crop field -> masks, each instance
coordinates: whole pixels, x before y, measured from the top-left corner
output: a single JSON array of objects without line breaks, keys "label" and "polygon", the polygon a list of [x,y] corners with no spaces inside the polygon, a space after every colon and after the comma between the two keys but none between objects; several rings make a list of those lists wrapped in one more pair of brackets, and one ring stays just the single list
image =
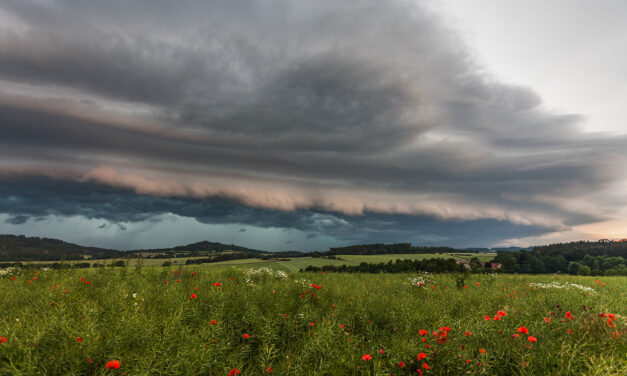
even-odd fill
[{"label": "crop field", "polygon": [[4,270],[0,276],[0,375],[411,375],[627,375],[627,277],[583,277],[543,275],[470,275],[297,273],[278,265],[267,269],[267,262],[256,265],[237,265],[148,268],[105,268],[74,270]]}]

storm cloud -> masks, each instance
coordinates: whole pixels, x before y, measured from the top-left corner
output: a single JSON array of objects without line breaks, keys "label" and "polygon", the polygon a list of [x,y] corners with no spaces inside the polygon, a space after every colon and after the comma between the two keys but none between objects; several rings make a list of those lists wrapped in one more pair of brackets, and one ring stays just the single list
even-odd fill
[{"label": "storm cloud", "polygon": [[509,85],[490,77],[474,60],[457,35],[420,1],[295,2],[291,1],[159,1],[141,5],[119,0],[85,4],[61,0],[45,2],[8,0],[0,6],[0,213],[9,215],[6,223],[28,225],[28,219],[55,216],[107,220],[126,230],[126,223],[149,221],[168,213],[209,224],[232,224],[300,230],[313,245],[320,235],[343,241],[413,241],[424,244],[477,245],[568,230],[573,226],[613,219],[626,206],[627,197],[615,188],[625,180],[626,137],[580,132],[585,116],[549,111],[532,88]]}]

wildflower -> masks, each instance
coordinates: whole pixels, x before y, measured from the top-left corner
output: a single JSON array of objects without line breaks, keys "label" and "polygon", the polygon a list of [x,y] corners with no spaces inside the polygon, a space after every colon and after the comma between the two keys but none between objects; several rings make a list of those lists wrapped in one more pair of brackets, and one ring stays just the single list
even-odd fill
[{"label": "wildflower", "polygon": [[333,304],[332,303],[331,308],[335,308],[335,305]]},{"label": "wildflower", "polygon": [[422,367],[425,369],[428,369],[426,370],[430,369],[430,368],[427,363],[423,363]]},{"label": "wildflower", "polygon": [[196,275],[196,273],[194,272],[192,272],[191,275]]},{"label": "wildflower", "polygon": [[515,333],[514,335],[513,333],[513,338],[518,338],[521,336],[517,333]]},{"label": "wildflower", "polygon": [[112,360],[108,362],[105,367],[108,369],[119,369],[120,367],[120,362],[117,360]]},{"label": "wildflower", "polygon": [[344,324],[340,324],[340,328],[344,329],[345,325],[344,327]]},{"label": "wildflower", "polygon": [[406,366],[406,365],[403,361],[399,361],[398,364],[397,364],[399,368],[405,368]]},{"label": "wildflower", "polygon": [[567,311],[564,317],[568,318],[570,320],[574,319],[573,318],[573,316],[569,310],[568,313]]},{"label": "wildflower", "polygon": [[487,351],[485,349],[481,348],[480,347],[479,351],[482,355],[483,354]]},{"label": "wildflower", "polygon": [[480,283],[478,282],[476,282],[476,286],[480,286]]},{"label": "wildflower", "polygon": [[428,334],[428,332],[426,330],[422,329],[421,328],[419,332],[421,336],[424,336]]},{"label": "wildflower", "polygon": [[85,284],[90,284],[90,281],[85,281]]},{"label": "wildflower", "polygon": [[427,357],[427,354],[421,352],[421,353],[418,354],[417,359],[419,361]]},{"label": "wildflower", "polygon": [[497,315],[495,315],[493,319],[493,320],[497,320],[500,321],[501,319],[501,317]]},{"label": "wildflower", "polygon": [[381,349],[379,351],[382,356],[384,353],[384,349],[382,346]]},{"label": "wildflower", "polygon": [[421,370],[419,369],[416,370],[419,376],[422,376],[423,375]]},{"label": "wildflower", "polygon": [[242,337],[247,339],[251,337],[250,336],[248,333],[244,333]]},{"label": "wildflower", "polygon": [[522,326],[518,328],[517,331],[522,334],[528,334],[529,332],[527,328],[523,326]]},{"label": "wildflower", "polygon": [[168,282],[167,280],[162,282],[165,284],[169,283]]},{"label": "wildflower", "polygon": [[196,299],[197,297],[197,295],[195,294],[191,294],[190,298],[192,299]]},{"label": "wildflower", "polygon": [[367,361],[372,360],[372,359],[371,355],[367,354],[365,354],[362,356],[362,360]]},{"label": "wildflower", "polygon": [[312,288],[313,287],[317,289],[320,290],[322,286],[320,285],[312,284]]},{"label": "wildflower", "polygon": [[502,311],[498,311],[497,314],[498,316],[505,317],[507,315],[506,312]]},{"label": "wildflower", "polygon": [[264,369],[265,374],[266,373],[271,373],[273,372],[273,368],[270,366],[266,367]]},{"label": "wildflower", "polygon": [[216,287],[220,287],[221,285],[221,283],[219,282],[215,282],[217,283],[212,283],[212,286]]},{"label": "wildflower", "polygon": [[88,363],[92,364],[93,362],[92,358],[90,357],[87,358]]},{"label": "wildflower", "polygon": [[6,337],[2,336],[0,336],[0,344],[5,343],[9,342],[8,341],[8,339]]},{"label": "wildflower", "polygon": [[463,334],[466,336],[471,336],[472,334],[472,332],[468,331],[467,331]]},{"label": "wildflower", "polygon": [[544,322],[549,323],[551,323],[551,318],[548,317],[544,317]]},{"label": "wildflower", "polygon": [[466,361],[467,364],[471,362],[470,358],[469,360],[468,358]]},{"label": "wildflower", "polygon": [[179,271],[178,270],[174,270],[173,273],[174,275],[175,273],[175,275],[179,273]]},{"label": "wildflower", "polygon": [[315,325],[314,322],[310,322],[309,325],[312,327]]},{"label": "wildflower", "polygon": [[528,337],[528,341],[534,343],[532,342],[537,342],[537,339],[535,338],[536,337],[530,336]]},{"label": "wildflower", "polygon": [[573,334],[573,330],[572,329],[568,329],[567,332],[569,334]]},{"label": "wildflower", "polygon": [[491,320],[491,317],[489,315],[485,315],[484,320],[487,321]]},{"label": "wildflower", "polygon": [[217,325],[218,323],[218,321],[214,319],[210,321],[209,324],[212,325]]},{"label": "wildflower", "polygon": [[78,337],[76,338],[77,342],[81,343],[83,341],[82,337]]},{"label": "wildflower", "polygon": [[240,374],[240,370],[236,368],[234,368],[230,370],[228,376],[233,376],[238,375]]}]

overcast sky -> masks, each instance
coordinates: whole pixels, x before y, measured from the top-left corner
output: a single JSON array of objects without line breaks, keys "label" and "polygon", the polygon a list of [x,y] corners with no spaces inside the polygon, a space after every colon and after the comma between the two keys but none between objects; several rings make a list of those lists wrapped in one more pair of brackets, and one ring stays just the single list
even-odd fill
[{"label": "overcast sky", "polygon": [[627,65],[627,3],[620,1],[407,0],[303,1],[171,1],[133,2],[114,0],[99,2],[6,0],[0,3],[0,233],[55,237],[76,243],[122,249],[161,247],[211,240],[270,250],[311,250],[358,243],[393,242],[464,247],[544,244],[557,241],[627,237],[627,113],[627,88],[623,67]]}]

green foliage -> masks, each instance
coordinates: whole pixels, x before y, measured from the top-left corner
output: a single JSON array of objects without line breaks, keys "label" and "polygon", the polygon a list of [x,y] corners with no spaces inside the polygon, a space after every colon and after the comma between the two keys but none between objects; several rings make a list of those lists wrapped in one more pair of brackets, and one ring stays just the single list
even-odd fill
[{"label": "green foliage", "polygon": [[[43,270],[14,269],[0,277],[0,335],[8,340],[0,345],[0,375],[227,375],[230,369],[239,368],[243,375],[263,375],[271,366],[275,375],[414,375],[424,361],[432,368],[424,375],[534,375],[625,374],[627,349],[625,277],[604,278],[602,283],[593,277],[444,274],[429,276],[427,284],[416,285],[407,280],[424,274],[367,274],[273,273],[273,277],[244,282],[251,273],[237,268],[210,271],[206,268],[181,266],[176,269],[164,268],[106,268]],[[513,339],[519,326],[525,326],[538,342],[530,343],[525,335]],[[445,341],[437,342],[431,332],[441,332],[443,327],[451,327]],[[120,370],[105,370],[105,364],[114,358],[122,364]],[[611,312],[617,316],[611,328],[599,314]],[[508,314],[500,320],[484,320],[485,314],[494,317],[501,310]],[[415,356],[423,351],[428,357],[417,363]],[[454,288],[461,276],[466,289]],[[361,357],[368,353],[373,359],[365,362]],[[572,320],[565,317],[567,311],[573,314]],[[407,368],[397,367],[402,360]],[[429,333],[420,336],[421,328]]]}]

